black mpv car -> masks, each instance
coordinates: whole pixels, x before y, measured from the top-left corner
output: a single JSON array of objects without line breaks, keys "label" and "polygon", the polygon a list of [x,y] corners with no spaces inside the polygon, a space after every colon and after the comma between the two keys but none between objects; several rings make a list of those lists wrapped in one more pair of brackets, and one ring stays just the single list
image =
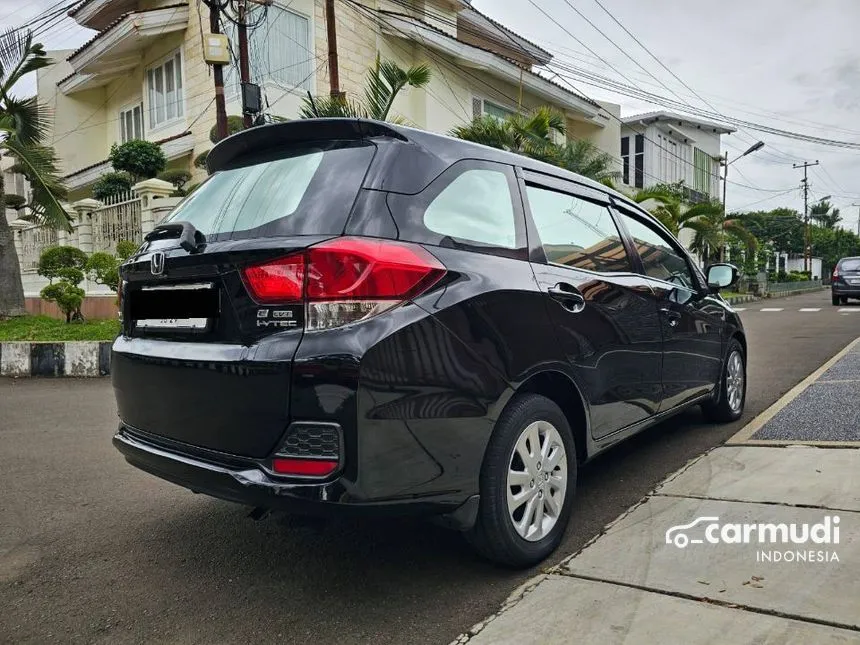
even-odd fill
[{"label": "black mpv car", "polygon": [[637,432],[692,405],[701,405],[710,418],[727,422],[741,416],[745,393],[746,339],[739,318],[716,291],[734,281],[738,272],[728,264],[709,267],[710,285],[672,235],[630,200],[596,182],[524,157],[413,129],[364,120],[326,119],[282,123],[248,130],[220,142],[207,157],[211,177],[148,236],[139,251],[122,268],[122,333],[113,344],[112,375],[121,423],[113,442],[132,465],[195,491],[256,507],[299,513],[427,514],[461,530],[488,558],[517,567],[534,563],[550,554],[560,541],[571,512],[578,465]]},{"label": "black mpv car", "polygon": [[847,257],[839,260],[832,273],[831,280],[832,305],[835,306],[847,304],[849,298],[856,298],[860,299],[860,257]]}]

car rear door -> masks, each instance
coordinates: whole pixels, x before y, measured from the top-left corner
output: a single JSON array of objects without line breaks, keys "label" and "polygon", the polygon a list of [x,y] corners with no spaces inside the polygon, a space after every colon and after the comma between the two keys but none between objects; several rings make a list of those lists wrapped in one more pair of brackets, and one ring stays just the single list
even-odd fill
[{"label": "car rear door", "polygon": [[[329,141],[287,145],[263,153],[249,151],[227,168],[215,174],[186,200],[121,269],[123,329],[113,346],[111,372],[121,421],[133,430],[172,441],[244,457],[263,458],[274,448],[290,422],[290,391],[292,362],[305,330],[305,308],[300,279],[294,295],[274,301],[249,287],[248,268],[284,261],[270,271],[280,271],[279,278],[289,278],[296,266],[303,267],[302,251],[312,245],[342,233],[376,148],[367,141]],[[193,235],[181,240],[183,230]],[[265,286],[265,274],[258,279]]]},{"label": "car rear door", "polygon": [[657,413],[662,399],[661,382],[662,341],[655,297],[647,279],[635,270],[629,251],[613,219],[606,194],[574,183],[524,171],[522,185],[527,211],[532,267],[543,294],[548,313],[554,324],[560,351],[565,354],[589,406],[592,436],[598,439]]},{"label": "car rear door", "polygon": [[614,208],[618,221],[628,234],[642,265],[642,270],[657,298],[664,351],[662,378],[664,397],[661,412],[708,393],[720,379],[721,374],[726,307],[705,287],[704,279],[678,241],[648,216],[617,203]]}]

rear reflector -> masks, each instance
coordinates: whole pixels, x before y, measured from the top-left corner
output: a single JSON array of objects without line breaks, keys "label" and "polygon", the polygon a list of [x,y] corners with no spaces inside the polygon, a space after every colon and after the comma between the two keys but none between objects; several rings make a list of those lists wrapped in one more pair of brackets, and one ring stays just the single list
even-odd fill
[{"label": "rear reflector", "polygon": [[259,303],[267,304],[296,302],[302,300],[305,271],[305,255],[299,254],[260,265],[244,268],[244,276],[246,284],[253,298]]},{"label": "rear reflector", "polygon": [[291,458],[274,458],[272,462],[272,468],[274,472],[278,474],[304,476],[324,476],[332,473],[338,468],[338,461],[334,460]]}]

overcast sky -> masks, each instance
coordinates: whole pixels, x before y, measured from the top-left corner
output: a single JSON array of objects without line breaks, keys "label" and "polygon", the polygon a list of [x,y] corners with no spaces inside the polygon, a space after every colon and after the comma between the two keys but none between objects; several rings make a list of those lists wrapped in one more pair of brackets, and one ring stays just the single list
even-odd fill
[{"label": "overcast sky", "polygon": [[[682,0],[600,0],[604,6],[667,66],[723,115],[825,138],[860,142],[860,0],[721,0],[717,3],[693,3]],[[710,109],[668,73],[613,22],[593,0],[533,0],[585,45],[578,43],[525,0],[473,0],[477,8],[554,53],[557,62],[630,83],[596,57],[603,58],[638,87],[678,101],[660,82],[696,108]],[[729,180],[767,190],[756,190],[729,183],[728,200],[729,209],[787,206],[802,210],[803,204],[799,184],[803,171],[792,169],[792,163],[819,160],[821,165],[810,170],[811,195],[816,199],[831,194],[847,224],[856,230],[860,197],[860,151],[826,147],[746,130],[722,137],[731,159],[760,138],[767,147],[731,165]],[[19,25],[57,0],[0,0],[0,26]],[[664,107],[589,86],[583,80],[571,80],[587,96],[619,103],[625,116]],[[48,49],[74,48],[93,35],[68,20],[41,37]],[[647,74],[575,13],[572,4],[660,81]]]}]

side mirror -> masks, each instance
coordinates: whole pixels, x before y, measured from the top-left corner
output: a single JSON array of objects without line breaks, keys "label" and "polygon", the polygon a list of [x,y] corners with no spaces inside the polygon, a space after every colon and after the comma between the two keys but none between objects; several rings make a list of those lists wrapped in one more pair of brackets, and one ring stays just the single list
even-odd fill
[{"label": "side mirror", "polygon": [[739,275],[738,269],[734,266],[730,264],[719,263],[721,264],[714,264],[708,267],[706,276],[708,285],[711,289],[716,290],[728,287],[734,284],[738,281]]}]

